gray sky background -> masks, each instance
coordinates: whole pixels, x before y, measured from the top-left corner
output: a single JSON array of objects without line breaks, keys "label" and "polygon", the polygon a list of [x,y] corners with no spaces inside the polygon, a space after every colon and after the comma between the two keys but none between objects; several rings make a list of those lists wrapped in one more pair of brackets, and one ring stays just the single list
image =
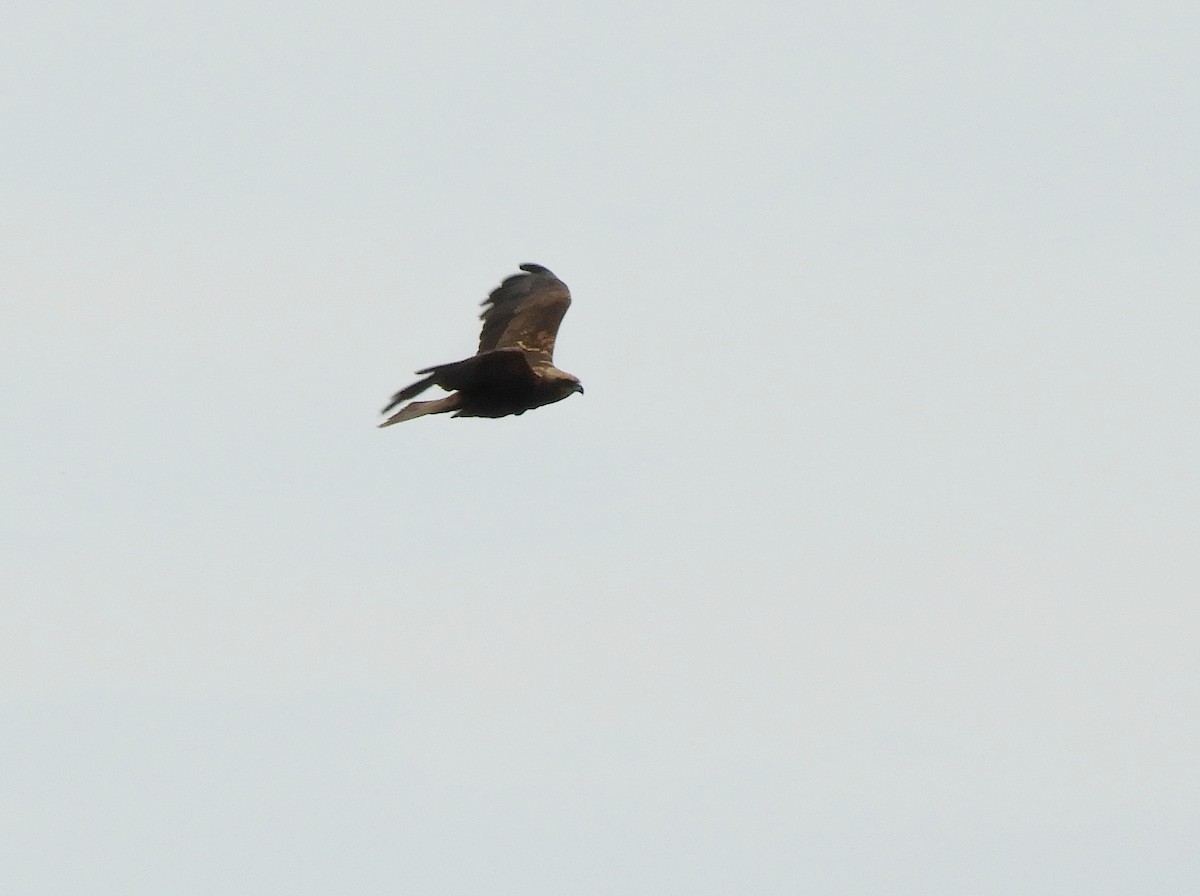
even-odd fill
[{"label": "gray sky background", "polygon": [[[1200,890],[1200,557],[1200,360],[1200,80],[1196,75],[1200,11],[1191,3],[605,3],[287,4],[81,2],[13,5],[0,28],[3,136],[3,463],[0,891],[15,894],[736,894],[1193,894]],[[587,394],[517,420],[424,419],[380,433],[374,413],[416,368],[473,352],[479,300],[525,260],[551,266],[575,293],[555,359],[587,384]]]}]

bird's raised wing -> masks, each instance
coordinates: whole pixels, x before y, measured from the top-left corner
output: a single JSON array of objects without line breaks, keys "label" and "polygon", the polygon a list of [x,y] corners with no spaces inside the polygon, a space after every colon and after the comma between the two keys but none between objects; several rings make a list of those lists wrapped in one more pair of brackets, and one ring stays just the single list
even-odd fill
[{"label": "bird's raised wing", "polygon": [[567,286],[548,269],[536,264],[521,264],[520,268],[524,273],[508,277],[482,304],[486,307],[481,316],[483,323],[478,352],[484,352],[499,348],[517,348],[528,354],[530,362],[551,364],[557,331],[572,300]]}]

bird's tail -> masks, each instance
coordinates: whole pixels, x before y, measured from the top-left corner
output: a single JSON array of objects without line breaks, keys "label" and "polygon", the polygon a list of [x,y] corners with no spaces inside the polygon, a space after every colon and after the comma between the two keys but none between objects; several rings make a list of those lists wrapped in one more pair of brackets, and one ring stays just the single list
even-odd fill
[{"label": "bird's tail", "polygon": [[[381,410],[380,414],[387,414],[398,405],[407,400],[414,397],[427,389],[435,383],[436,375],[418,381],[406,387],[393,395],[386,406]],[[417,373],[428,373],[430,370],[424,370]]]},{"label": "bird's tail", "polygon": [[461,406],[461,395],[453,394],[443,398],[430,401],[413,402],[407,405],[383,422],[377,425],[382,428],[424,415],[444,413],[456,410]]}]

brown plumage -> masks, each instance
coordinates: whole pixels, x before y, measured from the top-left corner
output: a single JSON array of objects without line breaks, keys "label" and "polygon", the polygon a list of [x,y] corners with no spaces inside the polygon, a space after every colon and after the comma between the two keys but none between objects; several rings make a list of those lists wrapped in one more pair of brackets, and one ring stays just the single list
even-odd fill
[{"label": "brown plumage", "polygon": [[576,377],[555,367],[552,358],[557,331],[571,301],[567,286],[548,269],[536,264],[521,264],[522,273],[510,276],[484,300],[483,325],[477,354],[465,360],[426,368],[416,373],[427,376],[396,393],[381,413],[385,414],[434,385],[454,393],[441,399],[408,403],[378,426],[382,427],[429,414],[453,412],[453,416],[500,417],[519,414],[585,391]]}]

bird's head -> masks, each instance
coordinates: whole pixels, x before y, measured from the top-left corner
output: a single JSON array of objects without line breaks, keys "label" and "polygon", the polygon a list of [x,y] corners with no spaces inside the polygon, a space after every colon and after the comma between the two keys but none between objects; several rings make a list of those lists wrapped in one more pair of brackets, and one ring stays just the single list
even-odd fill
[{"label": "bird's head", "polygon": [[570,374],[560,371],[559,370],[553,380],[553,391],[554,397],[551,401],[559,401],[564,399],[575,393],[584,394],[584,388],[578,378]]},{"label": "bird's head", "polygon": [[568,396],[575,393],[584,394],[584,387],[577,377],[569,376],[564,382],[562,387],[565,392],[564,397]]}]

